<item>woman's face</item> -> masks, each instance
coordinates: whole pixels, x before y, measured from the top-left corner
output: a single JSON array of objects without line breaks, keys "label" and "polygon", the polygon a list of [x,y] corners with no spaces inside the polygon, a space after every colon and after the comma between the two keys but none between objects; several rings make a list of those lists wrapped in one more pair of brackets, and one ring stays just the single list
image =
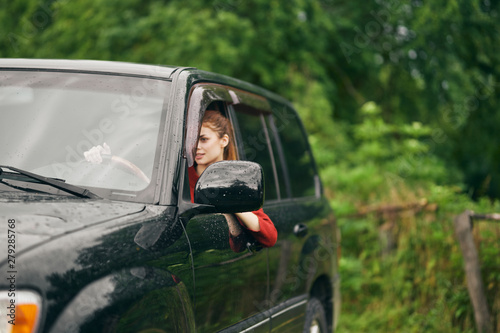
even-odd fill
[{"label": "woman's face", "polygon": [[230,141],[226,133],[222,138],[219,138],[218,134],[209,127],[204,125],[202,125],[198,142],[195,158],[196,163],[201,167],[205,168],[215,162],[222,161],[223,159],[224,149]]}]

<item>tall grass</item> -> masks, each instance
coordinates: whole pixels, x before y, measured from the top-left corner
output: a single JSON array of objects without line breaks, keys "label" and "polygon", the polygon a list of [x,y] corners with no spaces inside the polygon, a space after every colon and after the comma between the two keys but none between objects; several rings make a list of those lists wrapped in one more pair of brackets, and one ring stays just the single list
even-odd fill
[{"label": "tall grass", "polygon": [[[462,254],[454,234],[453,219],[457,212],[450,210],[446,202],[439,202],[437,211],[405,212],[390,216],[377,216],[373,215],[355,219],[347,217],[339,217],[339,223],[342,234],[342,258],[340,264],[342,298],[343,304],[339,332],[475,332],[474,312],[469,297],[464,274]],[[488,302],[496,330],[500,332],[500,245],[500,224],[488,222],[477,222],[474,231],[478,247],[483,279],[487,294]],[[476,203],[471,202],[466,208],[499,209],[491,205],[481,207]],[[389,248],[386,240],[388,237],[393,239]]]}]

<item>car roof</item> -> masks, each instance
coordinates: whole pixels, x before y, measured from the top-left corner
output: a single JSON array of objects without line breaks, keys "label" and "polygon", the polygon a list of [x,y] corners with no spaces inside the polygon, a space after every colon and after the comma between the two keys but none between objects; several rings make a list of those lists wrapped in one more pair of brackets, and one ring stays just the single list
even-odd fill
[{"label": "car roof", "polygon": [[170,80],[175,72],[185,71],[192,75],[195,81],[201,81],[219,83],[241,88],[249,91],[281,102],[286,104],[290,104],[286,99],[266,89],[238,79],[221,74],[205,71],[192,67],[153,65],[115,61],[93,60],[61,59],[38,59],[16,58],[0,58],[0,70],[12,69],[21,70],[36,70],[81,72],[109,74],[117,74],[121,75],[165,79]]},{"label": "car roof", "polygon": [[184,67],[151,65],[112,61],[90,60],[47,59],[24,59],[2,58],[0,61],[0,69],[31,69],[40,70],[63,71],[91,72],[98,73],[118,73],[122,75],[165,78],[169,79],[175,71]]}]

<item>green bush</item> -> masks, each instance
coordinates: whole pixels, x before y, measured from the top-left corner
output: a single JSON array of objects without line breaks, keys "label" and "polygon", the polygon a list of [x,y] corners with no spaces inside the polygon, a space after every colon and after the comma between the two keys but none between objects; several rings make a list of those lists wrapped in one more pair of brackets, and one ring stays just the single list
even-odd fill
[{"label": "green bush", "polygon": [[[312,128],[311,142],[331,204],[337,214],[342,236],[342,255],[340,267],[343,306],[338,332],[475,332],[474,312],[469,298],[464,271],[462,254],[455,236],[453,222],[455,216],[468,209],[480,212],[500,211],[500,203],[486,199],[474,201],[464,192],[460,174],[434,153],[430,127],[417,122],[409,124],[393,124],[384,120],[379,108],[374,102],[364,103],[359,112],[359,121],[356,125],[329,124],[335,131],[332,140],[326,140],[326,134],[319,128]],[[500,224],[482,221],[475,223],[474,235],[478,243],[483,278],[494,323],[498,328],[500,315],[500,249],[498,245],[500,237]],[[410,203],[429,203],[428,210],[403,212],[395,214],[372,213],[356,218],[356,214],[368,207],[373,208],[407,204]]]}]

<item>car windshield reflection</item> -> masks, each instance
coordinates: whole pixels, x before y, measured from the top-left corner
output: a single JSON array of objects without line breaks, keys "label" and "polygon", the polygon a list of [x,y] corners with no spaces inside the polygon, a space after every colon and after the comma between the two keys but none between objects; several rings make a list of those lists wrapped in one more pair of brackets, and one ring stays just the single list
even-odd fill
[{"label": "car windshield reflection", "polygon": [[[145,190],[153,176],[158,139],[160,134],[160,120],[170,82],[148,78],[83,73],[16,70],[0,72],[0,129],[4,138],[8,138],[8,144],[0,145],[0,164],[15,167],[47,177],[63,179],[68,183],[84,187],[121,191],[131,196],[136,192]],[[93,147],[105,144],[110,148],[111,154],[104,157],[101,164],[89,163],[83,154]],[[112,155],[121,157],[114,159]]]}]

